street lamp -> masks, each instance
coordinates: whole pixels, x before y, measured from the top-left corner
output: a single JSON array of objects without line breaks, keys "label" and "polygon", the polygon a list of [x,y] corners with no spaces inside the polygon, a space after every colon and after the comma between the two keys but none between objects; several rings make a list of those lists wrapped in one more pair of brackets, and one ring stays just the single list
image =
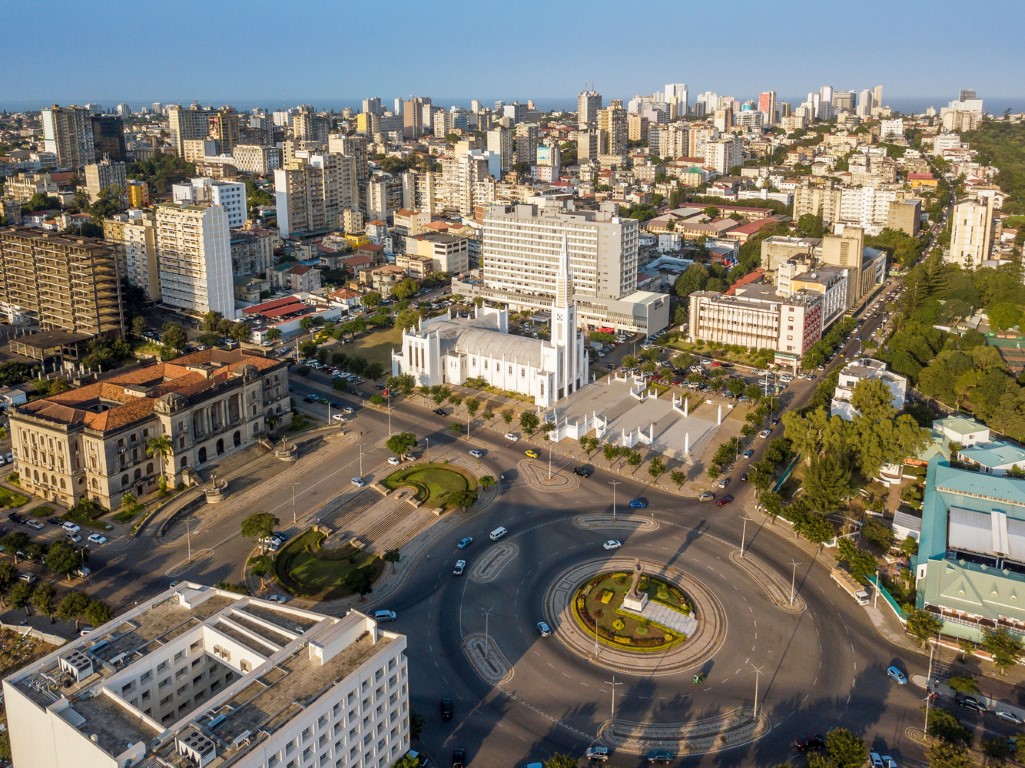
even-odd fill
[{"label": "street lamp", "polygon": [[[192,559],[191,546],[191,538],[190,523],[187,517],[186,519],[187,535],[188,561],[190,564]],[[84,553],[83,555],[83,563],[84,561]]]},{"label": "street lamp", "polygon": [[752,664],[752,667],[756,673],[756,679],[753,714],[754,718],[757,719],[758,715],[758,696],[760,675],[762,671],[762,667],[757,667]]},{"label": "street lamp", "polygon": [[796,561],[792,560],[791,565],[793,566],[792,577],[792,581],[790,599],[790,605],[794,606],[795,596],[796,568],[801,564]]},{"label": "street lamp", "polygon": [[424,460],[428,462],[429,444],[429,437],[425,437],[425,447]]},{"label": "street lamp", "polygon": [[611,721],[614,721],[615,717],[615,688],[624,684],[621,682],[617,683],[615,680],[615,675],[613,675],[611,681],[603,681],[607,684],[611,686]]},{"label": "street lamp", "polygon": [[299,481],[294,480],[291,481],[292,493],[292,501],[293,523],[294,524],[297,522],[296,507],[295,488]]},{"label": "street lamp", "polygon": [[751,518],[745,514],[741,519],[743,520],[742,537],[740,551],[740,556],[743,557],[744,556],[746,536],[746,524]]},{"label": "street lamp", "polygon": [[485,641],[484,656],[487,660],[490,642],[489,637],[489,618],[494,609],[490,607],[486,608],[481,607],[481,610],[485,618]]},{"label": "street lamp", "polygon": [[617,510],[616,503],[616,488],[622,481],[607,481],[613,488],[613,518],[615,523]]}]

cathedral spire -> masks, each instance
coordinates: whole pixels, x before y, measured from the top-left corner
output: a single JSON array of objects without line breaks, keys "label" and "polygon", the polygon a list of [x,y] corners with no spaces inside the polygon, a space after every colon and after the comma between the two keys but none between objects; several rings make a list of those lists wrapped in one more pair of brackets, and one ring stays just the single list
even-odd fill
[{"label": "cathedral spire", "polygon": [[563,237],[562,248],[556,277],[555,296],[554,306],[562,308],[568,308],[570,303],[570,296],[571,292],[570,283],[569,265],[568,242],[568,235],[564,230]]}]

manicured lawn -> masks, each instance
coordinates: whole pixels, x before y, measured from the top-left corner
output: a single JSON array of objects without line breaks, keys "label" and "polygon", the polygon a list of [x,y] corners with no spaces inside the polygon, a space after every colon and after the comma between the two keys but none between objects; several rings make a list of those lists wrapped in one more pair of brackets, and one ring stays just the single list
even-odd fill
[{"label": "manicured lawn", "polygon": [[[580,587],[574,599],[574,612],[579,623],[584,629],[593,634],[596,620],[600,639],[607,644],[642,652],[661,651],[687,639],[685,636],[664,629],[621,609],[622,602],[631,585],[631,575],[624,572],[599,574]],[[684,613],[690,613],[690,607],[684,594],[676,587],[646,574],[642,579],[639,590],[648,594],[650,600],[658,601]]]},{"label": "manicured lawn", "polygon": [[4,488],[0,486],[0,506],[7,508],[18,507],[24,505],[28,501],[27,497]]},{"label": "manicured lawn", "polygon": [[370,362],[379,362],[387,371],[391,371],[391,350],[401,348],[401,329],[396,327],[378,330],[363,336],[346,345],[341,349],[348,355],[358,355],[366,359]]},{"label": "manicured lawn", "polygon": [[30,516],[38,518],[42,518],[50,516],[54,513],[54,509],[47,505],[41,505],[41,506],[34,508],[30,511]]},{"label": "manicured lawn", "polygon": [[381,484],[392,491],[402,486],[415,486],[417,500],[434,507],[447,506],[450,495],[466,490],[476,490],[478,481],[472,475],[455,466],[436,463],[416,464],[401,468],[382,480]]},{"label": "manicured lawn", "polygon": [[325,536],[317,531],[309,530],[288,543],[275,557],[275,572],[279,582],[285,589],[295,594],[323,600],[334,599],[351,594],[345,583],[348,576],[354,569],[367,569],[372,580],[378,576],[384,563],[372,553],[358,551],[349,545],[336,550],[327,550],[320,548]]}]

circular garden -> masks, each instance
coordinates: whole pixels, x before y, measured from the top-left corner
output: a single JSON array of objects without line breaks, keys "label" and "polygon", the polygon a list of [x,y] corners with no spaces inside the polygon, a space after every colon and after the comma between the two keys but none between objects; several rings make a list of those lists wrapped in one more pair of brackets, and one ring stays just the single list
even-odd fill
[{"label": "circular garden", "polygon": [[[626,651],[647,652],[664,651],[686,640],[687,636],[649,621],[637,614],[622,608],[623,600],[631,587],[632,575],[624,571],[598,573],[578,587],[573,598],[573,614],[580,626],[593,638],[596,632],[601,643]],[[659,603],[688,616],[692,615],[693,605],[685,593],[675,585],[649,574],[642,574],[638,587],[639,593],[648,595],[648,599]]]},{"label": "circular garden", "polygon": [[349,543],[335,549],[322,547],[326,535],[319,530],[309,529],[286,544],[277,554],[274,560],[274,570],[278,583],[292,594],[319,600],[330,600],[353,594],[366,595],[385,565],[377,555],[364,551]]},{"label": "circular garden", "polygon": [[381,485],[390,490],[396,490],[402,487],[414,488],[416,501],[431,507],[456,508],[467,508],[475,501],[478,485],[477,478],[467,470],[451,464],[441,463],[410,464],[397,470],[381,480]]}]

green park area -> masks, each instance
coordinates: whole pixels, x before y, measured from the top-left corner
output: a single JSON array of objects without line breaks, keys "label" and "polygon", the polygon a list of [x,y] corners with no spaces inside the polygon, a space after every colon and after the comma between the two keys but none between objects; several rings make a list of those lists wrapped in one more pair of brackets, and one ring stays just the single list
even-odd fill
[{"label": "green park area", "polygon": [[27,497],[12,491],[6,488],[0,487],[0,507],[9,508],[19,507],[23,505],[28,501]]},{"label": "green park area", "polygon": [[294,594],[320,600],[336,599],[351,594],[363,595],[371,591],[371,586],[383,568],[383,561],[374,554],[360,550],[348,543],[336,549],[327,549],[322,546],[326,537],[319,531],[311,529],[293,539],[277,553],[274,563],[275,575],[279,583],[288,591]]},{"label": "green park area", "polygon": [[[575,617],[581,627],[593,637],[596,625],[599,640],[605,644],[624,650],[633,650],[641,653],[663,651],[686,640],[686,636],[654,624],[631,612],[622,609],[622,602],[631,586],[631,575],[622,571],[597,574],[577,589],[573,603]],[[641,577],[638,587],[639,592],[647,594],[650,600],[663,604],[686,615],[690,615],[692,608],[685,594],[677,587],[661,579],[646,574]]]},{"label": "green park area", "polygon": [[390,490],[395,490],[401,487],[411,487],[415,489],[416,500],[430,507],[464,508],[470,506],[470,497],[475,496],[478,484],[476,478],[469,472],[453,465],[436,463],[410,465],[399,469],[382,480],[381,484]]},{"label": "green park area", "polygon": [[380,329],[364,335],[346,344],[343,350],[348,356],[359,356],[364,358],[370,363],[380,363],[386,371],[391,371],[391,353],[393,349],[399,349],[402,343],[401,336],[401,330],[398,326],[385,329]]}]

